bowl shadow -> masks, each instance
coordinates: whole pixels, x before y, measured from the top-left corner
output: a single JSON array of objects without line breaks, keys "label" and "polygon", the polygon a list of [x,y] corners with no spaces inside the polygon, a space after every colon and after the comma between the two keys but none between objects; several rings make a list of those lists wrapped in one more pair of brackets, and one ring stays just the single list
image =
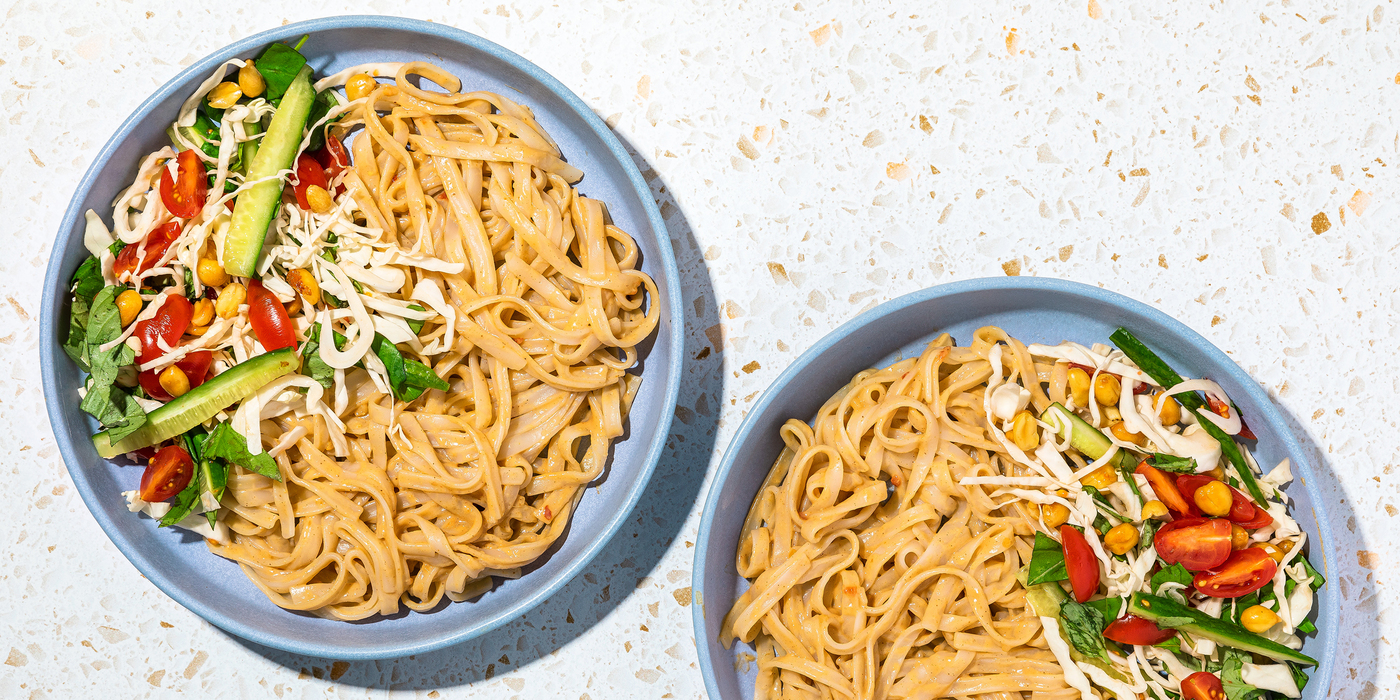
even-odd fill
[{"label": "bowl shadow", "polygon": [[[1339,697],[1369,700],[1381,697],[1377,685],[1382,648],[1380,622],[1379,589],[1372,574],[1351,553],[1367,550],[1366,538],[1358,524],[1357,517],[1344,485],[1338,477],[1339,470],[1303,423],[1275,396],[1271,396],[1286,424],[1306,452],[1312,468],[1312,476],[1324,503],[1333,538],[1331,549],[1325,553],[1327,586],[1335,586],[1339,601],[1338,636],[1331,668],[1331,676],[1319,697]],[[1323,679],[1311,678],[1310,685]],[[1310,548],[1309,555],[1317,551]]]},{"label": "bowl shadow", "polygon": [[712,346],[704,330],[720,323],[709,272],[690,226],[669,187],[623,135],[613,131],[647,181],[662,215],[679,266],[681,286],[675,293],[684,294],[686,317],[674,321],[685,324],[684,362],[677,409],[665,449],[651,479],[631,515],[609,543],[587,567],[550,598],[518,618],[476,638],[432,652],[374,661],[345,661],[281,651],[230,635],[238,643],[271,661],[303,675],[353,686],[389,690],[427,690],[470,685],[529,665],[562,649],[613,613],[656,567],[677,537],[700,492],[715,445],[719,415],[718,406],[724,391],[723,348]]}]

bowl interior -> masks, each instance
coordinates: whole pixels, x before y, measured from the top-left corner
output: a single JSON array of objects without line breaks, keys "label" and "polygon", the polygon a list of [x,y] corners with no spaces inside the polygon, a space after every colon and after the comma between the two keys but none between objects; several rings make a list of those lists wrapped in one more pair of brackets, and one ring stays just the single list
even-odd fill
[{"label": "bowl interior", "polygon": [[[783,445],[777,430],[789,417],[812,419],[825,401],[859,371],[920,355],[927,342],[942,332],[950,332],[958,343],[966,343],[975,329],[988,325],[999,326],[1021,341],[1053,344],[1067,339],[1086,344],[1105,342],[1116,327],[1127,327],[1185,376],[1208,377],[1220,383],[1236,402],[1259,439],[1253,454],[1265,472],[1285,458],[1292,460],[1295,479],[1285,491],[1294,501],[1291,512],[1310,537],[1309,557],[1330,582],[1334,573],[1324,555],[1331,540],[1319,500],[1306,484],[1310,472],[1304,452],[1265,393],[1242,369],[1198,334],[1160,312],[1122,296],[1077,283],[1029,278],[980,279],[940,286],[895,299],[855,319],[828,335],[784,372],[750,412],[727,451],[711,489],[701,523],[694,576],[696,641],[711,699],[753,698],[757,666],[751,662],[753,648],[740,642],[727,651],[718,642],[721,620],[749,583],[737,575],[734,563],[740,528],[755,494]],[[1333,583],[1322,587],[1314,613],[1320,634],[1305,640],[1304,652],[1323,661],[1303,697],[1326,698],[1338,611]]]},{"label": "bowl interior", "polygon": [[[341,658],[380,658],[424,651],[475,636],[523,612],[564,584],[593,557],[629,513],[650,475],[668,433],[679,380],[680,336],[675,264],[658,210],[634,164],[602,122],[575,96],[545,72],[495,44],[443,25],[381,17],[340,17],[285,26],[232,44],[183,72],[140,107],[103,150],[78,189],[57,238],[49,270],[42,321],[44,383],[52,423],[69,470],[86,503],[112,540],[140,571],[174,599],[225,630],[266,645],[300,653]],[[134,177],[139,158],[167,143],[163,132],[188,94],[220,63],[231,57],[252,57],[268,42],[296,37],[311,34],[303,51],[320,76],[366,62],[424,60],[438,64],[462,79],[464,88],[495,91],[530,107],[570,162],[587,173],[579,186],[586,195],[605,201],[615,224],[634,235],[641,249],[642,267],[658,284],[662,320],[657,333],[642,351],[643,382],[625,435],[614,443],[613,459],[605,476],[583,496],[566,537],[522,579],[504,582],[472,603],[445,605],[430,614],[402,614],[353,625],[281,610],[269,602],[232,563],[210,554],[197,536],[172,529],[157,530],[152,520],[126,512],[120,491],[137,488],[142,469],[101,461],[88,441],[96,426],[77,407],[82,375],[58,347],[58,335],[67,329],[66,281],[87,253],[82,244],[82,212],[92,208],[110,222],[111,201]]]}]

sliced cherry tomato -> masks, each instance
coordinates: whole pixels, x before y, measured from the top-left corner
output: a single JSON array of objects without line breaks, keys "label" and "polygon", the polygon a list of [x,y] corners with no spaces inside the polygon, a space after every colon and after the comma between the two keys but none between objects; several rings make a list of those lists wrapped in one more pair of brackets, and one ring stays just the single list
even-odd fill
[{"label": "sliced cherry tomato", "polygon": [[295,345],[297,341],[295,331],[283,304],[276,296],[266,290],[259,280],[253,279],[247,284],[247,302],[249,306],[249,317],[252,328],[259,341],[267,351],[271,351]]},{"label": "sliced cherry tomato", "polygon": [[1182,680],[1180,686],[1183,700],[1227,700],[1221,680],[1212,673],[1202,671],[1194,673]]},{"label": "sliced cherry tomato", "polygon": [[1211,597],[1228,598],[1235,598],[1246,595],[1259,589],[1271,582],[1277,570],[1277,564],[1262,548],[1252,547],[1241,550],[1234,551],[1223,564],[1196,574],[1193,579],[1193,585],[1200,592]]},{"label": "sliced cherry tomato", "polygon": [[1158,499],[1179,517],[1200,517],[1201,513],[1191,500],[1185,498],[1170,475],[1149,465],[1144,460],[1138,466],[1134,473],[1144,475],[1147,479]]},{"label": "sliced cherry tomato", "polygon": [[186,297],[176,294],[170,294],[160,308],[152,318],[138,322],[133,333],[141,342],[141,351],[137,358],[138,364],[144,364],[157,359],[165,354],[157,340],[161,339],[173,349],[190,325],[193,314],[193,305]]},{"label": "sliced cherry tomato", "polygon": [[142,500],[149,502],[159,502],[167,500],[183,490],[189,483],[193,474],[193,460],[186,450],[176,445],[169,445],[158,450],[148,464],[141,479],[139,495]]},{"label": "sliced cherry tomato", "polygon": [[1224,519],[1184,518],[1163,525],[1156,533],[1153,540],[1156,551],[1164,565],[1180,563],[1189,571],[1205,571],[1219,566],[1225,562],[1231,553],[1231,523]]},{"label": "sliced cherry tomato", "polygon": [[1128,645],[1143,645],[1148,646],[1158,644],[1176,636],[1176,630],[1172,629],[1163,630],[1150,620],[1132,615],[1127,615],[1110,623],[1103,631],[1103,636],[1113,641]]},{"label": "sliced cherry tomato", "polygon": [[172,179],[168,167],[162,169],[159,190],[162,201],[167,209],[177,217],[191,218],[199,214],[207,200],[207,189],[208,185],[206,169],[202,161],[192,148],[179,153],[177,160],[178,178]]},{"label": "sliced cherry tomato", "polygon": [[1273,518],[1264,510],[1255,505],[1252,500],[1236,489],[1229,487],[1232,495],[1232,502],[1231,509],[1227,516],[1230,521],[1246,529],[1258,529],[1273,523]]},{"label": "sliced cherry tomato", "polygon": [[1060,532],[1067,571],[1076,600],[1081,603],[1088,601],[1097,590],[1100,581],[1098,563],[1097,559],[1082,533],[1068,524],[1061,526]]},{"label": "sliced cherry tomato", "polygon": [[327,181],[332,180],[351,162],[341,141],[327,133],[323,147],[313,152],[312,155],[324,170]]},{"label": "sliced cherry tomato", "polygon": [[[207,378],[209,367],[212,362],[212,351],[195,351],[187,354],[175,363],[185,374],[192,389],[202,384]],[[151,369],[140,372],[138,378],[140,385],[151,398],[161,401],[169,401],[174,398],[159,384],[160,370]]]},{"label": "sliced cherry tomato", "polygon": [[[170,247],[179,237],[182,231],[182,227],[179,221],[171,221],[153,230],[142,243],[126,245],[118,253],[114,262],[113,271],[118,280],[131,271],[144,272],[154,267],[157,261],[161,259]],[[138,257],[144,251],[139,268],[137,264]]]},{"label": "sliced cherry tomato", "polygon": [[312,154],[303,153],[297,158],[295,173],[294,193],[299,207],[305,210],[310,209],[306,196],[306,191],[310,186],[315,185],[324,188],[328,188],[328,180],[325,170]]}]

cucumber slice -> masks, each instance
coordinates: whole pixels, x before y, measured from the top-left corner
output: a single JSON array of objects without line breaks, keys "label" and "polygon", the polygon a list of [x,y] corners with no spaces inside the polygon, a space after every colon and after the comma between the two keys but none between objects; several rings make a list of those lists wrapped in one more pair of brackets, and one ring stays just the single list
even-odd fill
[{"label": "cucumber slice", "polygon": [[1277,661],[1316,666],[1317,660],[1247,630],[1241,626],[1216,618],[1167,598],[1141,593],[1134,593],[1129,602],[1127,613],[1151,620],[1160,627],[1169,627],[1237,649],[1269,657]]},{"label": "cucumber slice", "polygon": [[[316,95],[310,81],[311,69],[305,65],[292,82],[275,113],[251,163],[248,167],[247,178],[251,180],[274,177],[280,171],[291,168],[298,149]],[[238,277],[252,277],[269,226],[280,202],[284,184],[280,179],[271,179],[258,183],[238,195],[230,227],[226,235],[221,263],[229,274]]]},{"label": "cucumber slice", "polygon": [[[1072,447],[1091,460],[1098,460],[1113,446],[1111,440],[1100,431],[1060,404],[1056,402],[1042,414],[1041,419],[1054,427],[1061,439],[1068,439]],[[1127,468],[1135,466],[1139,460],[1127,450],[1120,448],[1110,463],[1113,467]]]},{"label": "cucumber slice", "polygon": [[182,434],[191,428],[202,423],[230,405],[252,394],[272,380],[296,369],[299,361],[293,348],[285,348],[252,358],[229,369],[147,415],[147,421],[142,427],[114,444],[110,442],[106,430],[95,435],[92,439],[100,457],[109,458],[155,444]]}]

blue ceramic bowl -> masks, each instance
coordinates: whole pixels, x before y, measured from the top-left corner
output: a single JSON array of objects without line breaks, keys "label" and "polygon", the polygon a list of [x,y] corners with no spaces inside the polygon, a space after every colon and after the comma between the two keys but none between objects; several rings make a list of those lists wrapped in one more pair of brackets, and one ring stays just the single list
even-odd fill
[{"label": "blue ceramic bowl", "polygon": [[[1117,327],[1127,327],[1183,375],[1210,378],[1220,383],[1236,402],[1259,438],[1254,454],[1265,470],[1289,457],[1295,478],[1286,491],[1293,500],[1292,513],[1310,539],[1309,558],[1331,582],[1335,575],[1327,556],[1333,542],[1319,492],[1313,487],[1308,456],[1268,396],[1252,378],[1214,345],[1181,323],[1142,303],[1092,286],[1055,279],[1016,277],[976,279],[938,286],[888,301],[834,330],[787,368],[752,408],[728,448],[711,485],[700,526],[693,575],[693,614],[700,665],[711,700],[753,698],[756,665],[741,662],[739,654],[753,650],[740,642],[727,651],[718,643],[721,621],[748,583],[737,575],[734,562],[740,529],[756,492],[783,446],[777,430],[789,418],[811,419],[825,401],[859,371],[919,355],[928,341],[945,330],[962,343],[980,326],[997,325],[1024,342],[1056,343],[1068,339],[1086,344],[1105,342]],[[1303,651],[1321,661],[1302,697],[1309,700],[1327,698],[1339,622],[1338,597],[1334,583],[1321,588],[1314,613],[1319,634],[1306,640]]]},{"label": "blue ceramic bowl", "polygon": [[[619,141],[589,107],[560,82],[520,56],[480,37],[443,25],[390,17],[346,16],[290,24],[235,42],[184,70],[140,106],[105,145],[79,185],[62,222],[48,269],[42,310],[41,359],[47,408],[57,441],[72,478],[89,509],[118,548],[151,582],[190,610],[227,631],[258,643],[296,653],[345,659],[374,659],[420,653],[472,638],[518,616],[558,590],[602,549],[634,507],[663,449],[678,392],[683,344],[678,273],[663,221],[645,181]],[[278,609],[243,576],[236,565],[211,554],[197,537],[171,529],[158,530],[152,520],[126,512],[120,492],[138,486],[141,469],[100,460],[88,439],[96,425],[76,408],[82,375],[59,347],[67,325],[66,282],[87,253],[83,246],[83,212],[90,208],[109,218],[113,197],[133,179],[139,158],[167,143],[163,132],[188,94],[218,65],[230,58],[255,56],[269,42],[311,35],[303,51],[320,76],[365,62],[427,60],[459,76],[467,88],[495,91],[530,106],[569,160],[587,174],[579,186],[586,195],[604,200],[615,223],[635,237],[642,251],[642,267],[658,284],[661,324],[649,347],[643,348],[644,381],[632,410],[626,435],[614,444],[614,456],[600,487],[585,493],[565,538],[521,579],[505,582],[475,602],[447,605],[429,614],[403,614],[351,624]]]}]

